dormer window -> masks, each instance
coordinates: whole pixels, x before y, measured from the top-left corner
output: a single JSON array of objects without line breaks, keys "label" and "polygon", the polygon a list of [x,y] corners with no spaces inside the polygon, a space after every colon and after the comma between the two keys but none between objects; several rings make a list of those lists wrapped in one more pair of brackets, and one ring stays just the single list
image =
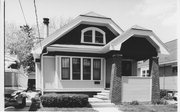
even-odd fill
[{"label": "dormer window", "polygon": [[83,29],[81,32],[81,43],[94,44],[106,44],[105,32],[102,30],[98,28],[94,27],[90,27]]}]

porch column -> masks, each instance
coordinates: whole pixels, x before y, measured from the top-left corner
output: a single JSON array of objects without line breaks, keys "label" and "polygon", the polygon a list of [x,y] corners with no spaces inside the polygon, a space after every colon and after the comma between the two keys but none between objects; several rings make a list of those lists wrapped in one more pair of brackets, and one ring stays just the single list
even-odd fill
[{"label": "porch column", "polygon": [[122,59],[122,55],[120,54],[115,54],[111,57],[113,58],[113,62],[111,72],[111,76],[110,91],[110,99],[112,103],[120,103],[121,101],[121,91],[122,89],[121,90],[122,86],[121,88],[122,84],[121,85],[122,80],[121,76],[122,70],[122,65],[121,67]]},{"label": "porch column", "polygon": [[149,62],[149,66],[150,74],[152,77],[152,91],[151,98],[151,102],[154,103],[158,100],[160,99],[160,93],[159,78],[159,66],[158,57],[154,57],[150,58]]}]

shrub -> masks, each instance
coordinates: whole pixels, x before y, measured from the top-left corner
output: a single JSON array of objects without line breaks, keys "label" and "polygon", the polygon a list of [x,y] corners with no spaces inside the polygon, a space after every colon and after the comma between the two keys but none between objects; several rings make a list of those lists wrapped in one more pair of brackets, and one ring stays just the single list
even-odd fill
[{"label": "shrub", "polygon": [[166,90],[160,90],[160,98],[162,98],[168,95],[168,91]]},{"label": "shrub", "polygon": [[32,104],[31,105],[29,111],[36,111],[39,107],[40,109],[40,106],[41,102],[39,97],[35,97],[31,99]]},{"label": "shrub", "polygon": [[139,105],[139,102],[137,101],[134,101],[130,102],[130,105]]},{"label": "shrub", "polygon": [[153,101],[152,104],[157,105],[155,104],[160,105],[167,105],[168,103],[166,100],[162,98],[163,99]]},{"label": "shrub", "polygon": [[173,100],[173,96],[171,96],[167,95],[169,96],[164,96],[163,99],[168,100]]},{"label": "shrub", "polygon": [[46,94],[40,97],[40,98],[43,106],[46,107],[84,107],[88,106],[89,102],[88,101],[88,95],[80,94]]}]

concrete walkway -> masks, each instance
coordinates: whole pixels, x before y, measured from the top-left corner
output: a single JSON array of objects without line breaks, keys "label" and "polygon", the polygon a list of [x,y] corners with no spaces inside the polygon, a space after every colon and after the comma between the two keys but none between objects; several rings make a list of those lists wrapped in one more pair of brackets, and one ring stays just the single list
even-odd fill
[{"label": "concrete walkway", "polygon": [[110,100],[104,100],[97,98],[90,98],[88,99],[90,103],[91,104],[93,109],[98,111],[99,112],[123,112],[119,110],[118,109],[115,104],[111,103]]}]

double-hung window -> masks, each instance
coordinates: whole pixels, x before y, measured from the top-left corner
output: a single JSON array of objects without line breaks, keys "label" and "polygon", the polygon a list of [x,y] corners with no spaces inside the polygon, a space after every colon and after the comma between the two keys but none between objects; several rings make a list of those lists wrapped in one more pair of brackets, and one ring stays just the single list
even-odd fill
[{"label": "double-hung window", "polygon": [[93,80],[102,80],[100,79],[101,77],[101,60],[99,59],[94,59],[93,62]]},{"label": "double-hung window", "polygon": [[81,32],[81,43],[94,44],[106,44],[105,32],[102,30],[98,28],[94,27],[90,27],[83,29]]},{"label": "double-hung window", "polygon": [[70,80],[70,58],[68,57],[62,57],[61,60],[61,69],[62,73],[61,71],[62,77],[62,79],[65,80]]},{"label": "double-hung window", "polygon": [[83,80],[91,80],[91,59],[85,58],[83,60]]},{"label": "double-hung window", "polygon": [[72,58],[72,79],[75,80],[80,80],[81,79],[81,75],[80,77],[81,74],[80,75],[81,70],[81,64],[80,66],[81,62],[81,59],[79,58]]}]

